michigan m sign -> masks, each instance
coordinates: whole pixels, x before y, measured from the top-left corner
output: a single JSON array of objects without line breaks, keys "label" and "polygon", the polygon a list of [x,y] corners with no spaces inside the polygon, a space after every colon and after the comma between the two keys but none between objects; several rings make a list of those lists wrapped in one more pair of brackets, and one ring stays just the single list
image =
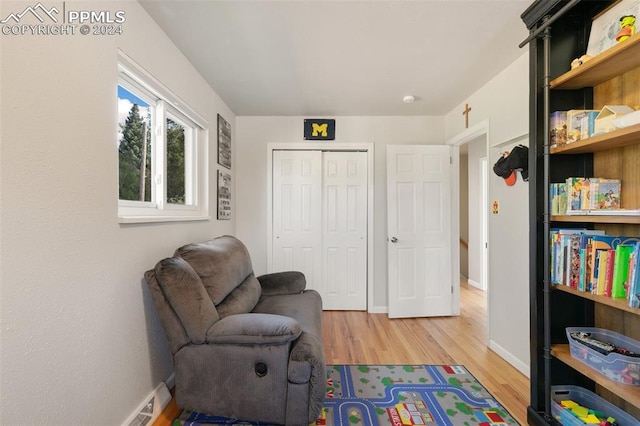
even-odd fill
[{"label": "michigan m sign", "polygon": [[304,119],[304,140],[335,140],[335,119]]}]

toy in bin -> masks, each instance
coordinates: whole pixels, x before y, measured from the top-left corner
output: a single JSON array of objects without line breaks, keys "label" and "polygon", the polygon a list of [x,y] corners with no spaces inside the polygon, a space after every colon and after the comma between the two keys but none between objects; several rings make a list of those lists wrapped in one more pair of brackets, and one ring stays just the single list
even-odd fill
[{"label": "toy in bin", "polygon": [[560,406],[569,412],[580,420],[585,424],[592,424],[602,426],[616,426],[617,424],[615,418],[608,416],[601,411],[595,410],[581,405],[574,401],[569,399],[560,401]]},{"label": "toy in bin", "polygon": [[564,426],[598,425],[601,426],[638,426],[640,422],[633,416],[594,393],[586,389],[577,386],[569,385],[557,385],[551,387],[551,414],[558,422]]},{"label": "toy in bin", "polygon": [[613,380],[618,382],[635,386],[640,386],[640,344],[633,340],[608,330],[593,328],[566,328],[572,356]]}]

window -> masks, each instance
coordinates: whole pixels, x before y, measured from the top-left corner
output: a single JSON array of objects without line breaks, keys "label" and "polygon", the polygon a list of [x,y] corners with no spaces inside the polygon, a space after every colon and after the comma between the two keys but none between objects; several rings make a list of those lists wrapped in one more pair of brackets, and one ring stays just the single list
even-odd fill
[{"label": "window", "polygon": [[161,84],[120,52],[119,59],[118,100],[118,154],[119,158],[118,189],[118,214],[121,222],[139,222],[177,220],[207,219],[208,204],[206,187],[207,181],[207,146],[208,134],[206,122]]}]

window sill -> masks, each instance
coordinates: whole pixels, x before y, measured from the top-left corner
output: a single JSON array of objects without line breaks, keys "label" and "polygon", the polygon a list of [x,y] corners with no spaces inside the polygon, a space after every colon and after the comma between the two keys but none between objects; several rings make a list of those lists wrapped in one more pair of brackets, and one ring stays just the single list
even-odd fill
[{"label": "window sill", "polygon": [[171,216],[168,215],[164,216],[118,216],[118,222],[121,224],[150,223],[171,222],[203,221],[211,220],[211,216]]}]

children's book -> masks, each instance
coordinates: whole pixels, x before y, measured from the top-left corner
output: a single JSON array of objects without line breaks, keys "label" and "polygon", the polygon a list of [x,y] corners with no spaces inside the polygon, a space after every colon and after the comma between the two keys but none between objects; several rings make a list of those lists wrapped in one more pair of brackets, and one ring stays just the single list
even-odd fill
[{"label": "children's book", "polygon": [[626,298],[627,294],[626,295],[625,283],[627,282],[629,269],[629,262],[630,256],[633,250],[634,246],[629,244],[619,244],[615,250],[615,261],[613,267],[612,290],[612,298]]},{"label": "children's book", "polygon": [[586,285],[587,263],[586,259],[586,255],[587,249],[580,247],[580,263],[579,274],[578,289],[581,291],[590,291],[590,287],[589,290]]},{"label": "children's book", "polygon": [[602,296],[604,296],[605,292],[607,272],[608,250],[606,249],[602,249],[598,251],[599,255],[598,267],[599,271],[598,273],[597,288],[595,294]]},{"label": "children's book", "polygon": [[566,179],[567,191],[567,212],[578,210],[581,210],[581,201],[582,185],[585,179],[581,177],[570,177]]},{"label": "children's book", "polygon": [[567,210],[567,186],[566,182],[564,183],[550,183],[550,211],[552,215],[565,215]]},{"label": "children's book", "polygon": [[604,291],[603,295],[607,297],[611,297],[612,293],[613,268],[615,257],[615,249],[608,249],[606,257],[607,261],[606,260],[605,274]]},{"label": "children's book", "polygon": [[595,252],[593,279],[591,285],[591,293],[598,295],[603,295],[604,291],[604,280],[606,265],[606,249],[597,249]]},{"label": "children's book", "polygon": [[566,182],[564,183],[558,183],[557,185],[556,196],[558,200],[558,215],[565,215],[567,211],[567,186]]},{"label": "children's book", "polygon": [[639,261],[640,251],[640,242],[637,242],[634,246],[634,248],[630,258],[629,265],[628,286],[627,297],[629,306],[635,308],[640,308],[640,271],[639,273],[640,265]]},{"label": "children's book", "polygon": [[581,192],[580,197],[580,210],[592,209],[591,202],[591,193],[590,189],[591,185],[591,180],[596,181],[596,178],[585,178],[582,182],[580,189]]},{"label": "children's book", "polygon": [[595,189],[592,196],[595,196],[596,206],[593,208],[598,209],[618,209],[621,207],[620,200],[621,181],[618,179],[609,179],[599,178]]},{"label": "children's book", "polygon": [[577,290],[579,287],[580,261],[580,235],[571,235],[569,239],[567,250],[567,269],[566,273],[567,275],[566,282],[569,287]]}]

